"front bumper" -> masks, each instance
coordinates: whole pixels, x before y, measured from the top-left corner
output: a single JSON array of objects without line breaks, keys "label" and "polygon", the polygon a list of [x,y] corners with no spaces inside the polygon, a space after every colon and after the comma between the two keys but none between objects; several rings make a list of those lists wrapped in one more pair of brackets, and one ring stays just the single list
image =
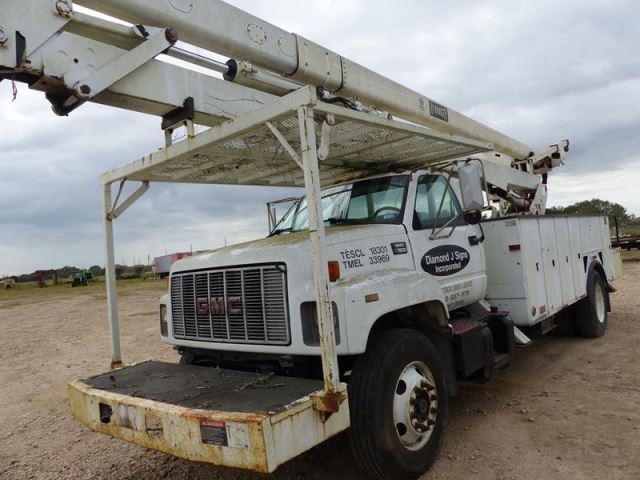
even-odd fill
[{"label": "front bumper", "polygon": [[[138,394],[127,394],[123,385],[118,384],[123,373],[130,369],[155,368],[165,387],[164,395],[184,394],[185,398],[198,392],[199,383],[218,369],[171,365],[171,372],[177,371],[182,382],[185,378],[179,369],[190,369],[187,378],[193,379],[191,387],[186,391],[175,392],[174,373],[166,374],[166,364],[146,362],[86,380],[69,382],[68,390],[71,412],[75,418],[90,429],[122,440],[189,460],[267,473],[272,472],[280,465],[349,427],[349,412],[345,389],[341,392],[343,400],[339,411],[333,414],[323,423],[320,413],[313,408],[312,392],[304,396],[288,395],[294,392],[299,393],[301,387],[291,384],[310,381],[285,377],[269,377],[275,387],[266,389],[262,394],[245,389],[248,380],[245,372],[238,374],[235,385],[226,385],[232,390],[218,397],[212,389],[211,403],[220,408],[209,408],[205,400],[194,407],[180,405],[178,401],[164,402],[142,397],[151,396],[144,383],[131,385]],[[241,395],[272,395],[272,391],[277,392],[279,407],[266,411],[259,406],[256,411],[232,412],[233,403],[242,404]],[[95,378],[105,377],[114,379],[112,388],[95,388]],[[280,393],[276,391],[281,383],[285,387]],[[234,400],[234,391],[239,392]],[[131,375],[125,381],[131,382]]]}]

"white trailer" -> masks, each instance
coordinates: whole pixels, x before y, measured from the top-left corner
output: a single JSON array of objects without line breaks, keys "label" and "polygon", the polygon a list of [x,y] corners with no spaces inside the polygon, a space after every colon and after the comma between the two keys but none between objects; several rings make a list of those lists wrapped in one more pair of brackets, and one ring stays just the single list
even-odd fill
[{"label": "white trailer", "polygon": [[[605,334],[612,281],[619,275],[617,253],[610,247],[606,218],[545,217],[548,172],[564,163],[568,141],[536,150],[362,67],[298,35],[283,30],[220,1],[134,0],[77,1],[134,24],[128,26],[75,12],[72,0],[0,0],[0,78],[24,82],[46,94],[56,113],[65,115],[89,101],[162,116],[166,147],[102,175],[108,308],[112,371],[68,384],[72,415],[92,430],[191,460],[267,472],[347,428],[354,457],[365,472],[378,479],[416,478],[435,461],[445,426],[449,396],[456,395],[458,381],[490,378],[497,369],[510,364],[517,344],[562,324],[573,325],[582,336],[595,337]],[[305,194],[265,239],[190,257],[172,265],[169,292],[160,300],[160,338],[181,352],[180,365],[155,362],[127,365],[122,363],[115,275],[113,223],[156,182],[305,187]],[[222,79],[154,59],[161,53],[225,75]],[[175,46],[177,40],[233,57],[226,64]],[[187,138],[174,144],[171,132],[186,126]],[[140,185],[127,199],[121,199],[126,182]],[[196,136],[195,124],[212,127]]]}]

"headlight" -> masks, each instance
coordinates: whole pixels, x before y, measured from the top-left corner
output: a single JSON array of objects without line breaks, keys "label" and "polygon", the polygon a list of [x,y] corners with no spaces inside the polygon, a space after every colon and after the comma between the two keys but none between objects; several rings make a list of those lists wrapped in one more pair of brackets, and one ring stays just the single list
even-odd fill
[{"label": "headlight", "polygon": [[160,326],[161,336],[166,337],[168,336],[167,309],[167,306],[163,304],[160,304]]}]

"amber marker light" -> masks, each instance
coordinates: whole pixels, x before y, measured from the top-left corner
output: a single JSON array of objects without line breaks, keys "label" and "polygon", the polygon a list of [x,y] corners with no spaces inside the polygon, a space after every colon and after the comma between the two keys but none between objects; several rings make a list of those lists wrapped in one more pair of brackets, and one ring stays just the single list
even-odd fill
[{"label": "amber marker light", "polygon": [[340,266],[338,261],[328,261],[328,267],[329,279],[332,283],[333,282],[337,281],[340,277]]}]

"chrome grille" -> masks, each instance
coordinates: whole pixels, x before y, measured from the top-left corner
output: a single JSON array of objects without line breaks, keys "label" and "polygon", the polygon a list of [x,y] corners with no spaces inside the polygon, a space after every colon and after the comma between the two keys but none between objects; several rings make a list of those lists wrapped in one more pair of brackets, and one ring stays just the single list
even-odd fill
[{"label": "chrome grille", "polygon": [[201,341],[282,345],[290,343],[289,330],[288,307],[286,299],[286,270],[284,264],[271,265],[192,272],[180,272],[172,275],[170,287],[173,329],[173,334],[177,338]]}]

